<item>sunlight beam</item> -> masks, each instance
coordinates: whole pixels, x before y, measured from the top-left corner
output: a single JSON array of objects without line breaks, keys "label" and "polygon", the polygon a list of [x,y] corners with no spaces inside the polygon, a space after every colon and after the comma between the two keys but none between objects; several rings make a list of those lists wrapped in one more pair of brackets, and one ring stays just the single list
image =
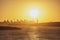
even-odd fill
[{"label": "sunlight beam", "polygon": [[29,13],[29,16],[32,18],[38,18],[39,14],[39,10],[37,9],[31,9]]}]

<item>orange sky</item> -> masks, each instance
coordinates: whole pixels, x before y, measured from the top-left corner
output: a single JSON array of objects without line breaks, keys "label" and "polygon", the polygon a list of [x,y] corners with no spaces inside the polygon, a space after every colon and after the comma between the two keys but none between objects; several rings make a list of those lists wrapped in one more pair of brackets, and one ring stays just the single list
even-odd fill
[{"label": "orange sky", "polygon": [[60,6],[57,0],[56,1],[52,0],[49,1],[49,0],[48,1],[44,0],[40,1],[42,0],[0,0],[0,21],[8,19],[8,20],[12,20],[21,19],[30,20],[29,16],[28,15],[28,14],[30,10],[30,9],[34,8],[38,8],[39,10],[40,16],[38,18],[39,22],[56,22],[56,21],[60,22],[60,15],[59,10],[60,12],[59,8],[60,10]]}]

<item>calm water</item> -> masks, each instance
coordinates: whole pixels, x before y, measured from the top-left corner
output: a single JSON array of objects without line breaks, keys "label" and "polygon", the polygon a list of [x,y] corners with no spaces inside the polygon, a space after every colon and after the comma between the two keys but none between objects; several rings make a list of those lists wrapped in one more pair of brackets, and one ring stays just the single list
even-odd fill
[{"label": "calm water", "polygon": [[33,26],[29,26],[25,28],[23,28],[20,30],[0,30],[0,40],[60,40],[60,27],[50,27],[46,26],[48,27],[38,26],[39,27]]}]

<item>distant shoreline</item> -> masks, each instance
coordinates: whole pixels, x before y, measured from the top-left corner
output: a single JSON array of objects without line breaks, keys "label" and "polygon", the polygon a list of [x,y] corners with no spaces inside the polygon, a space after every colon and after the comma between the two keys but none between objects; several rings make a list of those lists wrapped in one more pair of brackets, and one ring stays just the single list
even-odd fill
[{"label": "distant shoreline", "polygon": [[14,27],[4,26],[0,26],[0,30],[21,30],[21,28]]},{"label": "distant shoreline", "polygon": [[42,23],[17,23],[19,22],[13,23],[6,23],[2,22],[1,24],[0,22],[0,26],[56,26],[54,27],[59,26],[60,26],[60,22],[54,22]]}]

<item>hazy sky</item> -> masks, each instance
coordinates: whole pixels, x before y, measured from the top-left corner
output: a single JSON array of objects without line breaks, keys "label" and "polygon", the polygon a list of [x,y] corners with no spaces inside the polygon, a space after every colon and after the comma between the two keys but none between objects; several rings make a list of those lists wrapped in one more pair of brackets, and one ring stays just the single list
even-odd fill
[{"label": "hazy sky", "polygon": [[39,22],[47,22],[56,21],[60,21],[60,5],[59,1],[55,0],[0,0],[0,22],[2,20],[6,20],[6,19],[10,20],[23,19],[29,20],[30,18],[28,16],[29,11],[33,8],[38,8],[39,10],[40,15],[41,14],[38,18]]}]

